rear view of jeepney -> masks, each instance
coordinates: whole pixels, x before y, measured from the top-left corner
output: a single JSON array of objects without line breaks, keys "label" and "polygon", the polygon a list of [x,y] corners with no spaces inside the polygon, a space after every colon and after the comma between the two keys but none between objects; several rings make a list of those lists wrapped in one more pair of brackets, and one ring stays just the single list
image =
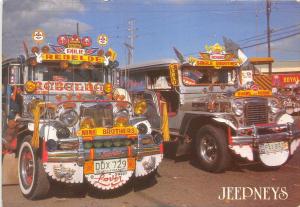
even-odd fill
[{"label": "rear view of jeepney", "polygon": [[[42,48],[35,47],[31,50],[35,55],[29,58],[26,65],[22,66],[21,72],[24,77],[24,85],[14,85],[19,88],[20,104],[23,111],[16,117],[17,129],[17,150],[20,189],[25,197],[33,199],[45,196],[48,192],[51,184],[50,179],[61,182],[73,184],[86,182],[99,191],[110,191],[115,190],[130,182],[132,178],[147,176],[153,174],[162,160],[163,154],[161,132],[153,131],[149,121],[142,115],[146,112],[147,106],[144,100],[140,99],[131,100],[126,90],[114,87],[112,83],[114,70],[117,65],[115,58],[116,54],[111,48],[105,53],[101,50],[96,50],[97,55],[88,54],[88,48],[80,47],[83,41],[87,42],[87,38],[80,39],[77,35],[62,37],[67,39],[66,45],[60,44],[54,48],[57,53],[51,53],[47,45]],[[64,49],[59,52],[58,47]]]}]

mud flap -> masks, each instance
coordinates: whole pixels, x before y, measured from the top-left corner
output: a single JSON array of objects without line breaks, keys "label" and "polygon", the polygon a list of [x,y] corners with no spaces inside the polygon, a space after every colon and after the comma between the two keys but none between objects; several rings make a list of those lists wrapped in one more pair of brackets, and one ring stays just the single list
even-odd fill
[{"label": "mud flap", "polygon": [[178,157],[185,155],[189,153],[191,149],[191,143],[189,142],[184,141],[186,140],[180,139],[177,141],[176,152],[175,156]]},{"label": "mud flap", "polygon": [[19,183],[18,180],[18,160],[19,159],[15,158],[15,154],[6,154],[3,156],[2,171],[2,184],[5,185],[14,185]]}]

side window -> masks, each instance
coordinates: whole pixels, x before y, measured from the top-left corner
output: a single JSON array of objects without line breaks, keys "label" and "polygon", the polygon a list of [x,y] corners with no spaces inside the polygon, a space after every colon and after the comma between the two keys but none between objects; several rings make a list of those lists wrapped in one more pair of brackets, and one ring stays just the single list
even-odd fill
[{"label": "side window", "polygon": [[207,70],[200,70],[202,71],[196,70],[192,70],[193,69],[189,70],[184,70],[183,73],[183,82],[185,85],[189,85],[206,84],[211,83],[209,71]]},{"label": "side window", "polygon": [[166,71],[158,71],[152,72],[147,74],[147,89],[156,89],[161,90],[171,89],[171,86],[169,73],[166,69]]}]

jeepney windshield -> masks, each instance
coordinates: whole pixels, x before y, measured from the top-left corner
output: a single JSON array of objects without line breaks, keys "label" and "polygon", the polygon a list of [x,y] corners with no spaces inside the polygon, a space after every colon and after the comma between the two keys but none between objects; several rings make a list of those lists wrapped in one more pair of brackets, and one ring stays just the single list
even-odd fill
[{"label": "jeepney windshield", "polygon": [[63,69],[58,66],[41,65],[36,67],[33,69],[32,67],[30,70],[31,77],[28,77],[31,79],[35,81],[37,80],[42,81],[52,81],[73,82],[101,82],[105,81],[104,79],[104,75],[108,76],[108,72],[103,68],[83,69],[79,67],[71,67],[67,69]]},{"label": "jeepney windshield", "polygon": [[219,85],[217,84],[233,85],[237,80],[237,71],[233,68],[223,68],[217,69],[210,67],[183,67],[182,72],[182,80],[184,85],[191,86],[205,85],[210,84],[214,84]]}]

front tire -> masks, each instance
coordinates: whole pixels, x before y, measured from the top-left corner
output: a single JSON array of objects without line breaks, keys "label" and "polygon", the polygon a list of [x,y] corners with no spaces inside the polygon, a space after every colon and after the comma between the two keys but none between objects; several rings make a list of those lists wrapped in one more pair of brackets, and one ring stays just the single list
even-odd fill
[{"label": "front tire", "polygon": [[205,125],[199,129],[196,135],[196,154],[201,168],[207,171],[213,172],[215,173],[222,172],[229,168],[231,164],[231,156],[228,148],[227,137],[225,133],[222,129],[209,125]]},{"label": "front tire", "polygon": [[19,184],[22,194],[27,198],[32,200],[45,197],[48,193],[50,188],[50,183],[47,176],[46,172],[45,172],[41,161],[36,152],[32,147],[30,141],[31,143],[31,136],[27,136],[24,140],[21,145],[19,150],[18,165],[18,170]]}]

